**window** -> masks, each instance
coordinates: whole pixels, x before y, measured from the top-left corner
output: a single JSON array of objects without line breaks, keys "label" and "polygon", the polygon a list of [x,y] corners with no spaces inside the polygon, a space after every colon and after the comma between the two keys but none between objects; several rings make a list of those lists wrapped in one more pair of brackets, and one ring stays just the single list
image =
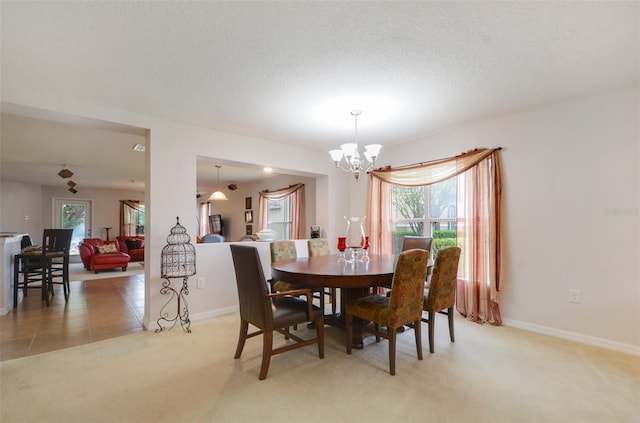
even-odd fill
[{"label": "window", "polygon": [[121,200],[121,227],[120,234],[124,236],[131,236],[144,235],[145,221],[145,207],[144,202],[132,200]]},{"label": "window", "polygon": [[394,249],[394,254],[399,253],[401,249],[402,240],[405,235],[418,236],[430,236],[434,238],[433,253],[434,257],[440,247],[455,245],[456,231],[456,178],[451,178],[442,182],[423,187],[407,187],[394,185],[392,190]]},{"label": "window", "polygon": [[291,196],[287,196],[280,200],[269,199],[268,202],[267,223],[267,227],[275,231],[276,233],[276,239],[285,240],[291,240],[292,217],[291,208]]}]

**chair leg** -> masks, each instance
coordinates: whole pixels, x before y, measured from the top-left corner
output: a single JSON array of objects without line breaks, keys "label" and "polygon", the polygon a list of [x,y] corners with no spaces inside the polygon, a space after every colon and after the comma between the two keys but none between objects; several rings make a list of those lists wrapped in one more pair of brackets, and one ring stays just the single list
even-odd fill
[{"label": "chair leg", "polygon": [[263,348],[261,369],[260,371],[259,380],[264,380],[267,376],[271,358],[273,346],[273,330],[263,333]]},{"label": "chair leg", "polygon": [[417,352],[418,359],[421,360],[423,359],[422,349],[421,334],[421,320],[419,319],[413,323]]},{"label": "chair leg", "polygon": [[449,307],[447,312],[448,316],[449,328],[451,342],[455,342],[454,331],[454,316],[453,307]]},{"label": "chair leg", "polygon": [[235,359],[240,358],[242,352],[247,338],[248,326],[248,322],[243,320],[241,320],[241,322],[238,341],[236,351],[234,357]]},{"label": "chair leg", "polygon": [[348,314],[346,314],[345,320],[346,342],[346,350],[347,354],[351,354],[352,350],[352,346],[353,330],[352,326],[353,320],[353,316]]},{"label": "chair leg", "polygon": [[429,311],[428,314],[428,324],[429,326],[428,331],[429,343],[430,353],[434,353],[434,336],[435,314],[437,314],[433,311]]},{"label": "chair leg", "polygon": [[379,337],[378,333],[380,329],[380,328],[378,323],[374,323],[375,339],[377,343],[380,342],[380,335]]},{"label": "chair leg", "polygon": [[396,353],[396,335],[397,333],[396,328],[392,328],[388,327],[389,343],[389,354],[390,374],[395,376]]},{"label": "chair leg", "polygon": [[319,358],[324,358],[324,320],[323,316],[320,316],[316,321],[316,332],[318,339],[318,348]]}]

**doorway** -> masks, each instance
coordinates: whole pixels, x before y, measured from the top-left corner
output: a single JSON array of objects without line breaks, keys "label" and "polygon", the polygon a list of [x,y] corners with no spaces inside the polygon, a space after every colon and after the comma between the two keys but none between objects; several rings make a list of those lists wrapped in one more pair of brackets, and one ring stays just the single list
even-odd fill
[{"label": "doorway", "polygon": [[91,232],[92,200],[81,200],[59,199],[54,199],[54,228],[67,229],[73,229],[73,232],[70,251],[70,256],[79,256],[79,244],[86,238],[91,238]]}]

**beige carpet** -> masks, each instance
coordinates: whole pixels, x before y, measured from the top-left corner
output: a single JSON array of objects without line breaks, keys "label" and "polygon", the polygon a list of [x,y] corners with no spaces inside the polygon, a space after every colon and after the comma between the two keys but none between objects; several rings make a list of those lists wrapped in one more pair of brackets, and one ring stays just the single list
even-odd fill
[{"label": "beige carpet", "polygon": [[145,273],[144,272],[144,262],[131,262],[124,273],[121,268],[100,270],[98,274],[93,271],[86,270],[81,263],[71,263],[69,270],[70,281],[103,279],[117,277],[126,277]]},{"label": "beige carpet", "polygon": [[435,354],[428,354],[425,331],[425,360],[416,360],[412,330],[401,334],[398,340],[397,376],[388,374],[387,342],[375,344],[370,337],[364,350],[356,350],[348,357],[345,352],[343,332],[327,327],[326,357],[320,361],[315,346],[284,353],[273,358],[267,380],[259,381],[261,337],[248,340],[241,360],[232,359],[237,338],[238,316],[234,314],[192,324],[193,333],[185,334],[180,328],[164,333],[147,332],[0,363],[1,403],[0,419],[2,423],[25,422],[439,422],[638,422],[640,418],[640,358],[518,330],[471,323],[459,318],[456,322],[456,343],[448,342],[445,316],[438,316]]}]

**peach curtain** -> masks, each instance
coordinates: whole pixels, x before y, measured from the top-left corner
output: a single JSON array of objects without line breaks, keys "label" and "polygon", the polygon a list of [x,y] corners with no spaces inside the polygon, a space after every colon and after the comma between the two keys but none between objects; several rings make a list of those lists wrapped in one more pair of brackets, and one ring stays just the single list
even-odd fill
[{"label": "peach curtain", "polygon": [[289,196],[291,207],[290,214],[292,221],[291,235],[293,239],[302,239],[306,238],[305,233],[305,218],[306,214],[305,199],[304,184],[300,183],[275,191],[259,191],[258,229],[259,230],[267,228],[268,216],[268,202],[270,199],[277,200],[281,200]]},{"label": "peach curtain", "polygon": [[471,320],[501,325],[498,296],[501,286],[500,197],[501,192],[500,169],[497,149],[482,148],[469,151],[458,156],[418,164],[395,169],[389,167],[371,172],[369,177],[368,226],[371,252],[375,254],[393,254],[393,236],[391,191],[393,185],[412,186],[425,186],[440,182],[457,176],[458,192],[457,218],[458,234],[457,244],[463,249],[459,269],[456,306],[458,311]]}]

